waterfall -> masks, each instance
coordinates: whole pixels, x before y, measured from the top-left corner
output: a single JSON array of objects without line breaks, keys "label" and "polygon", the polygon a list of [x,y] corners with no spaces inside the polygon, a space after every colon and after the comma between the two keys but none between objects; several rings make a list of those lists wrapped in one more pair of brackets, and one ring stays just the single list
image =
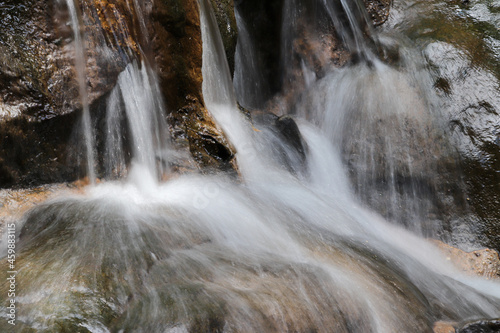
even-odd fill
[{"label": "waterfall", "polygon": [[[396,186],[397,182],[384,173],[400,168],[410,174],[433,166],[410,159],[404,130],[399,124],[413,119],[417,127],[425,127],[421,135],[432,141],[442,134],[435,127],[431,98],[421,98],[428,81],[411,67],[394,68],[375,60],[332,71],[306,85],[293,117],[308,151],[304,160],[288,158],[293,167],[288,168],[281,155],[295,156],[291,142],[274,127],[248,120],[239,110],[222,43],[209,0],[199,0],[203,55],[203,86],[205,104],[229,139],[235,145],[240,175],[237,180],[220,172],[219,174],[183,174],[164,182],[157,181],[163,171],[158,161],[168,160],[167,128],[165,112],[156,76],[146,62],[131,62],[119,76],[115,89],[109,94],[106,110],[104,167],[108,174],[120,176],[129,169],[127,180],[108,181],[86,188],[83,193],[71,193],[52,199],[27,212],[19,226],[19,244],[16,245],[19,288],[17,330],[56,332],[430,332],[435,321],[500,317],[500,283],[460,273],[433,244],[416,233],[390,222],[368,205],[360,193],[372,191],[368,185],[379,172],[373,169],[374,150],[384,146],[383,158],[390,165],[381,172]],[[7,318],[6,300],[0,299],[0,317]],[[354,185],[349,174],[354,168],[359,179]],[[0,331],[8,331],[7,320],[0,321]],[[5,297],[8,288],[2,283],[0,297]],[[6,279],[6,271],[0,271],[0,279]],[[354,158],[346,161],[346,151]]]},{"label": "waterfall", "polygon": [[[462,223],[457,213],[463,211],[464,197],[460,195],[464,186],[460,181],[458,159],[455,152],[447,138],[443,117],[439,114],[431,76],[424,64],[424,59],[403,42],[387,37],[380,38],[371,27],[366,11],[359,1],[319,1],[310,3],[298,0],[283,2],[283,16],[281,34],[281,59],[283,80],[290,83],[283,85],[281,102],[270,101],[278,106],[273,109],[278,115],[294,114],[318,126],[339,153],[352,182],[356,194],[366,203],[390,220],[426,237],[451,238],[456,225]],[[331,62],[323,62],[321,70],[315,69],[307,58],[308,54],[297,53],[295,45],[308,37],[319,45],[315,38],[325,35],[325,27],[332,24],[346,47],[358,58],[342,68]],[[259,77],[250,73],[258,56],[248,52],[246,58],[236,58],[236,81],[235,86],[239,96],[244,96],[256,86],[261,86]],[[379,47],[390,49],[397,45],[395,64],[390,64],[378,58],[375,51]],[[240,29],[238,47],[247,49],[256,48],[247,34],[247,29]],[[307,52],[320,58],[327,47],[317,46]],[[245,98],[246,105],[263,107],[267,104],[255,98],[249,100]],[[241,80],[240,70],[247,75]],[[448,178],[439,175],[438,170],[443,174],[448,174]],[[294,89],[290,94],[286,89]]]}]

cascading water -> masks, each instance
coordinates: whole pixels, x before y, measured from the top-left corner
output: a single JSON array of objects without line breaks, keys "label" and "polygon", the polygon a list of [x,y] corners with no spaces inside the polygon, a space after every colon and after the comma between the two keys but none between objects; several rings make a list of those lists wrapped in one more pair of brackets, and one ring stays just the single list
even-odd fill
[{"label": "cascading water", "polygon": [[[161,100],[155,81],[146,64],[130,64],[118,79],[118,84],[108,100],[108,131],[109,170],[121,170],[126,162],[123,122],[130,123],[126,127],[133,157],[139,167],[132,168],[127,181],[108,182],[87,189],[86,194],[54,199],[39,206],[25,216],[20,236],[17,280],[19,287],[17,331],[60,332],[309,332],[429,332],[435,321],[498,317],[500,313],[500,284],[462,275],[427,241],[386,221],[361,203],[351,188],[339,143],[345,136],[345,108],[353,102],[353,107],[367,108],[366,102],[354,100],[352,93],[363,89],[367,101],[371,96],[388,95],[376,108],[388,112],[391,118],[398,118],[399,108],[386,109],[389,97],[401,94],[401,102],[410,103],[405,98],[419,94],[403,74],[375,62],[376,70],[361,65],[328,75],[310,86],[309,108],[313,111],[297,121],[307,148],[306,166],[293,173],[283,166],[269,140],[281,143],[281,150],[293,150],[287,142],[270,129],[253,130],[251,125],[239,112],[220,38],[208,0],[200,0],[203,46],[203,92],[207,107],[236,147],[241,182],[222,175],[186,175],[161,184],[156,178],[155,158],[163,149],[165,124],[161,117]],[[381,81],[386,75],[400,83],[393,91]],[[0,310],[1,317],[7,316],[6,303],[2,300]],[[4,319],[0,324],[2,332],[10,328]],[[345,96],[344,100],[331,99],[326,95]],[[3,298],[7,288],[2,284],[0,291]],[[346,89],[334,95],[335,89]]]}]

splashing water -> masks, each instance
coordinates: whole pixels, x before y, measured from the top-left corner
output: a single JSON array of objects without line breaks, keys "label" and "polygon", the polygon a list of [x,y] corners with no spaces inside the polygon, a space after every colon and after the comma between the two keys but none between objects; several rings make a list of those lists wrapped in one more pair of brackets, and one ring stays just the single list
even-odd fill
[{"label": "splashing water", "polygon": [[[120,124],[126,119],[135,163],[126,181],[105,183],[88,189],[85,195],[71,195],[42,204],[25,216],[20,236],[18,267],[18,331],[61,332],[206,332],[420,332],[430,331],[435,320],[460,320],[500,316],[500,284],[462,275],[427,241],[385,220],[360,202],[350,184],[340,144],[345,138],[346,108],[364,109],[378,95],[384,95],[383,104],[374,107],[388,113],[390,118],[403,117],[415,103],[406,97],[418,95],[405,76],[378,63],[376,71],[362,65],[328,75],[311,86],[307,114],[305,105],[298,126],[308,149],[306,165],[299,174],[290,172],[281,164],[269,139],[275,134],[269,130],[255,131],[239,112],[220,38],[208,0],[200,0],[203,43],[203,91],[207,107],[236,147],[242,182],[237,182],[221,174],[209,176],[188,175],[163,183],[158,183],[154,158],[162,149],[164,123],[159,115],[162,111],[158,90],[146,64],[132,64],[122,73],[108,103],[108,132],[109,170],[124,168],[125,156]],[[387,100],[397,95],[404,108],[393,107]],[[397,89],[379,81],[389,78],[398,82]],[[364,92],[359,101],[353,98],[352,91]],[[0,315],[6,318],[7,310],[3,300]],[[428,108],[425,104],[418,104],[417,110]],[[427,115],[417,122],[427,124]],[[2,284],[1,297],[7,293]]]}]

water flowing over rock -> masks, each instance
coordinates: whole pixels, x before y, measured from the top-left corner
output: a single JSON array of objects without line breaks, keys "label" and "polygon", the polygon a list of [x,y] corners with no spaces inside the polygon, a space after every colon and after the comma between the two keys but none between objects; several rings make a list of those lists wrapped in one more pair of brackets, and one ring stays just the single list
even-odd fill
[{"label": "water flowing over rock", "polygon": [[483,236],[479,242],[484,246],[500,249],[499,216],[499,170],[500,147],[498,143],[500,94],[498,89],[500,74],[498,46],[500,42],[498,31],[499,14],[495,4],[482,1],[453,1],[449,3],[434,1],[409,6],[403,2],[395,1],[390,18],[385,26],[409,37],[411,43],[415,43],[423,48],[425,56],[432,69],[434,86],[439,98],[439,106],[448,121],[448,133],[453,133],[454,145],[458,148],[463,172],[463,181],[466,186],[468,208],[471,210],[470,221],[466,223]]},{"label": "water flowing over rock", "polygon": [[[59,163],[61,168],[87,168],[85,180],[23,191],[0,190],[0,224],[8,224],[0,238],[0,268],[0,280],[11,282],[0,284],[0,331],[26,332],[337,332],[342,333],[433,332],[467,332],[496,328],[500,310],[499,257],[493,249],[478,250],[483,242],[473,219],[480,219],[467,192],[468,177],[459,166],[466,147],[483,147],[492,137],[485,132],[466,136],[477,124],[467,112],[456,115],[444,105],[461,106],[459,98],[445,100],[458,85],[448,80],[445,64],[439,62],[444,41],[414,42],[397,20],[410,21],[414,11],[400,11],[408,2],[393,0],[395,12],[388,17],[389,0],[250,1],[200,0],[90,0],[81,2],[68,0],[69,12],[61,0],[63,21],[71,24],[64,45],[74,52],[69,65],[74,74],[67,112],[35,122],[22,114],[1,124],[12,134],[0,143],[13,158],[3,162],[5,182],[49,182],[78,172],[48,174],[39,147],[53,149],[51,163]],[[35,140],[42,134],[48,138],[31,150],[25,128],[6,126],[19,121],[39,124],[32,132]],[[232,5],[239,31],[233,71],[230,64],[234,38]],[[488,83],[497,82],[490,69],[480,67]],[[73,150],[74,161],[67,162],[62,148]],[[454,114],[455,124],[461,131],[450,130],[450,114]],[[477,102],[491,116],[497,112],[486,104]],[[9,6],[9,16],[25,6]],[[411,5],[441,2],[419,0]],[[486,118],[486,129],[496,119]],[[121,67],[117,74],[107,65]]]}]

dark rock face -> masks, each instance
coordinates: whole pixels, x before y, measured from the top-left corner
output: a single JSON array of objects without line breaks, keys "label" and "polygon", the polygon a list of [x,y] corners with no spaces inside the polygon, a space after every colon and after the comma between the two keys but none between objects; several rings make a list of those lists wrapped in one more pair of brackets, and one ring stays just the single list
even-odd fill
[{"label": "dark rock face", "polygon": [[300,174],[305,172],[307,168],[306,162],[307,152],[307,145],[301,134],[297,124],[293,118],[289,116],[283,116],[279,117],[271,113],[255,114],[253,120],[254,125],[259,132],[262,132],[262,136],[265,137],[265,142],[271,147],[272,153],[271,157],[280,165],[292,173],[296,174]]},{"label": "dark rock face", "polygon": [[500,332],[500,319],[496,319],[498,320],[484,320],[471,323],[467,324],[461,328],[457,330],[457,333],[496,333]]},{"label": "dark rock face", "polygon": [[[21,3],[17,1],[5,1],[0,4],[0,121],[0,187],[30,185],[76,179],[79,175],[75,161],[69,152],[77,150],[70,139],[73,135],[72,131],[79,118],[76,111],[82,109],[74,65],[74,42],[68,11],[63,2],[28,0]],[[118,34],[110,28],[106,29],[105,10],[89,1],[82,3],[83,22],[85,26],[87,86],[89,101],[94,107],[102,102],[102,98],[114,86],[117,76],[126,65],[128,60],[118,44],[108,37]],[[118,10],[114,10],[116,20],[126,20]],[[128,51],[128,56],[133,56],[133,52]]]},{"label": "dark rock face", "polygon": [[241,13],[242,19],[246,23],[249,34],[253,36],[255,52],[261,65],[262,76],[269,86],[269,90],[263,98],[265,99],[280,91],[281,87],[280,62],[280,48],[279,50],[280,41],[283,0],[266,1],[264,0],[243,0],[239,1],[235,1],[235,10]]},{"label": "dark rock face", "polygon": [[20,185],[29,186],[37,184],[60,182],[75,178],[79,173],[79,169],[71,162],[72,158],[67,151],[76,151],[76,147],[71,145],[72,129],[72,124],[76,123],[76,113],[57,117],[40,122],[31,122],[22,116],[5,122],[0,122],[0,131],[1,135],[0,144],[0,187],[10,187]]},{"label": "dark rock face", "polygon": [[[49,118],[57,114],[65,113],[71,107],[63,102],[63,92],[67,92],[67,97],[69,101],[77,91],[75,83],[70,80],[72,74],[70,50],[62,44],[67,44],[71,34],[71,29],[59,28],[59,21],[63,19],[55,14],[56,10],[54,3],[46,4],[42,1],[24,1],[21,5],[16,1],[9,1],[0,3],[0,46],[1,52],[0,75],[2,79],[0,87],[1,118],[17,117],[22,114],[37,119]],[[68,85],[72,88],[62,89]]]},{"label": "dark rock face", "polygon": [[[283,97],[289,108],[296,102],[294,96],[277,96],[280,101],[271,100],[278,94],[287,94],[294,95],[306,82],[302,71],[306,68],[317,77],[321,77],[332,68],[340,68],[350,61],[352,56],[343,43],[342,39],[336,31],[333,23],[321,1],[307,1],[299,0],[287,3],[283,0],[265,1],[258,1],[242,0],[236,2],[235,7],[248,32],[252,36],[254,57],[259,64],[262,80],[267,87],[267,91],[261,92],[257,102],[243,106],[251,108],[262,108],[266,107],[274,112],[288,112],[283,110],[276,110],[277,104],[283,104]],[[369,15],[375,25],[379,25],[386,21],[389,14],[390,0],[365,0]],[[335,1],[333,5],[339,12],[343,20],[348,20],[340,1]]]},{"label": "dark rock face", "polygon": [[484,235],[481,240],[481,245],[500,249],[500,212],[498,208],[500,204],[500,193],[498,184],[500,184],[500,141],[499,137],[500,129],[500,95],[498,91],[499,79],[485,66],[472,66],[466,53],[456,46],[443,42],[434,42],[427,46],[426,55],[430,64],[436,68],[438,76],[435,80],[435,86],[441,98],[444,110],[449,118],[450,132],[454,138],[461,158],[465,184],[467,188],[469,206],[477,218],[473,221],[478,234]]},{"label": "dark rock face", "polygon": [[234,57],[236,49],[238,32],[234,9],[234,5],[233,0],[211,0],[212,5],[219,28],[228,61],[229,67],[232,74],[234,71]]}]

